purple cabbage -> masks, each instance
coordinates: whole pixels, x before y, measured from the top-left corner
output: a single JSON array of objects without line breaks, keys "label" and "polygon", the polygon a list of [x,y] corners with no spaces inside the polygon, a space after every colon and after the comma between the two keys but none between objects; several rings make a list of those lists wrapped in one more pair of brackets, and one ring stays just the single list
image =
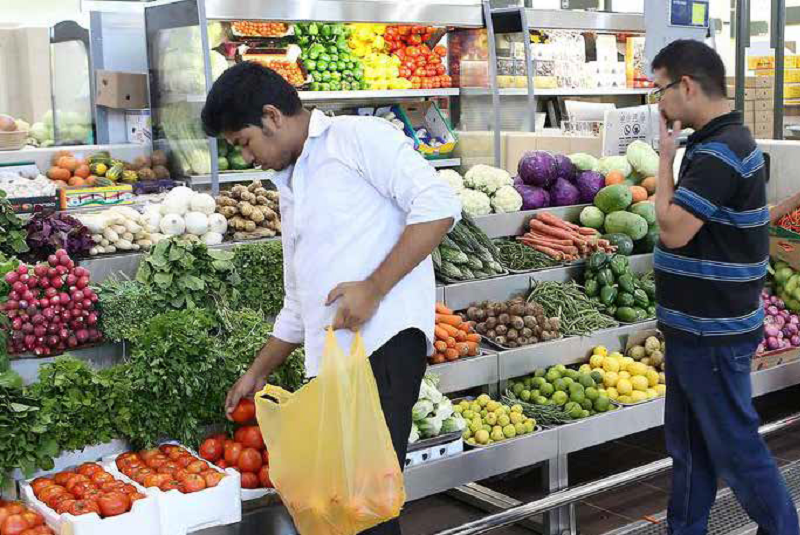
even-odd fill
[{"label": "purple cabbage", "polygon": [[559,177],[551,189],[551,200],[553,206],[569,206],[579,204],[579,200],[581,195],[579,189],[567,180],[567,179]]},{"label": "purple cabbage", "polygon": [[522,185],[524,185],[524,183],[520,177],[519,176],[515,176],[513,180],[513,185],[514,187]]},{"label": "purple cabbage", "polygon": [[585,204],[589,204],[593,202],[596,195],[604,186],[605,182],[604,178],[601,174],[594,171],[584,171],[577,177],[576,185],[580,195],[579,202]]},{"label": "purple cabbage", "polygon": [[88,256],[90,250],[94,245],[89,230],[75,218],[62,212],[46,214],[40,212],[35,214],[29,221],[26,227],[27,237],[27,244],[31,250],[24,257],[29,261],[45,261],[49,255],[54,254],[57,249],[64,248],[73,259]]},{"label": "purple cabbage", "polygon": [[574,183],[578,176],[577,168],[567,156],[562,154],[555,155],[556,167],[556,176],[567,180]]},{"label": "purple cabbage", "polygon": [[522,210],[532,210],[549,207],[550,205],[551,197],[549,192],[543,188],[523,184],[513,186],[521,196],[523,200]]},{"label": "purple cabbage", "polygon": [[542,151],[531,151],[524,153],[518,164],[518,175],[526,185],[544,188],[549,188],[556,178],[557,174],[557,169],[556,160],[550,152]]}]

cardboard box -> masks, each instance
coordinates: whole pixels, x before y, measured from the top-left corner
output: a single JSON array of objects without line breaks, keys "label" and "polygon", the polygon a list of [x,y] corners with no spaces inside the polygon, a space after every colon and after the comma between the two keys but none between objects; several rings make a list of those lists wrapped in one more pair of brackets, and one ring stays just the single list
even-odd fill
[{"label": "cardboard box", "polygon": [[752,360],[751,371],[761,371],[767,369],[794,362],[800,359],[800,348],[793,347],[756,356]]},{"label": "cardboard box", "polygon": [[[745,88],[758,88],[757,81],[758,77],[752,76],[747,76],[743,79],[745,80],[744,85]],[[729,87],[735,87],[736,83],[736,77],[726,77],[726,82]]]},{"label": "cardboard box", "polygon": [[60,189],[62,210],[91,206],[104,207],[109,207],[119,205],[133,204],[135,197],[133,193],[133,189],[131,185],[115,185],[117,186],[99,187],[82,187]]},{"label": "cardboard box", "polygon": [[[744,100],[744,112],[751,112],[756,111],[756,101],[752,100]],[[731,109],[736,109],[735,100],[728,100]]]},{"label": "cardboard box", "polygon": [[755,100],[773,100],[774,93],[772,88],[759,88],[755,90]]},{"label": "cardboard box", "polygon": [[[428,101],[418,104],[401,104],[392,110],[404,122],[406,135],[414,141],[415,149],[428,157],[443,157],[452,153],[457,143],[457,139],[444,118],[439,108],[434,102]],[[428,145],[417,133],[422,130],[427,131],[431,138],[441,139],[442,144],[438,146]]]},{"label": "cardboard box", "polygon": [[774,109],[774,100],[758,100],[754,102],[754,110],[756,113],[763,112],[772,112]]},{"label": "cardboard box", "polygon": [[[744,93],[744,100],[756,100],[756,94],[757,88],[745,88]],[[736,91],[735,86],[727,86],[727,94],[732,97],[735,97]]]},{"label": "cardboard box", "polygon": [[756,123],[755,127],[752,132],[753,136],[757,139],[768,139],[772,138],[774,134],[773,127],[772,123],[767,124],[763,123]]},{"label": "cardboard box", "polygon": [[146,74],[130,73],[96,70],[96,101],[97,105],[118,109],[144,109],[149,107],[148,88],[148,78]]},{"label": "cardboard box", "polygon": [[791,196],[770,208],[770,224],[769,228],[770,242],[770,257],[778,259],[790,265],[794,270],[800,270],[800,234],[781,228],[776,225],[777,221],[785,215],[790,213],[800,205],[800,193]]}]

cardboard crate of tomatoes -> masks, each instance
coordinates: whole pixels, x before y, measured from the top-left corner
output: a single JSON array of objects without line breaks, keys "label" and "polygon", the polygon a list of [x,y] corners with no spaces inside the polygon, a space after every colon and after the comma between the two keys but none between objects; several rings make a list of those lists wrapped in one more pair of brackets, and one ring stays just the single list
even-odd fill
[{"label": "cardboard crate of tomatoes", "polygon": [[429,359],[431,364],[438,364],[454,361],[466,357],[478,356],[481,336],[475,332],[471,323],[465,321],[458,315],[440,303],[436,303],[435,340],[434,344],[435,352]]},{"label": "cardboard crate of tomatoes", "polygon": [[242,500],[246,501],[259,498],[267,494],[275,492],[269,473],[269,454],[266,448],[260,428],[255,422],[255,406],[252,399],[242,399],[231,415],[231,419],[239,425],[232,437],[223,433],[210,436],[201,445],[199,451],[200,457],[211,462],[222,468],[231,468],[241,473]]},{"label": "cardboard crate of tomatoes", "polygon": [[435,89],[452,87],[452,81],[443,62],[443,58],[447,56],[447,49],[441,45],[437,45],[432,48],[427,43],[436,33],[438,29],[428,26],[388,26],[384,35],[384,39],[389,52],[401,59],[400,76],[411,81],[413,89]]},{"label": "cardboard crate of tomatoes", "polygon": [[7,501],[0,499],[0,535],[53,535],[55,532],[49,527],[45,523],[44,517],[33,509],[28,507],[21,503],[16,501]]},{"label": "cardboard crate of tomatoes", "polygon": [[156,498],[160,521],[161,532],[166,535],[182,535],[200,528],[225,525],[241,521],[240,480],[239,473],[233,470],[224,470],[196,456],[189,450],[177,444],[163,444],[158,448],[136,452],[128,452],[113,456],[106,460],[107,469],[123,478],[134,481],[144,487],[147,494]]},{"label": "cardboard crate of tomatoes", "polygon": [[[159,519],[158,506],[154,497],[147,496],[143,488],[116,477],[97,463],[87,462],[78,467],[59,472],[52,476],[39,477],[22,485],[22,495],[24,500],[43,517],[45,523],[56,533],[79,535],[99,535],[111,533],[115,535],[140,535],[161,533]],[[4,535],[16,535],[15,531],[0,531]]]}]

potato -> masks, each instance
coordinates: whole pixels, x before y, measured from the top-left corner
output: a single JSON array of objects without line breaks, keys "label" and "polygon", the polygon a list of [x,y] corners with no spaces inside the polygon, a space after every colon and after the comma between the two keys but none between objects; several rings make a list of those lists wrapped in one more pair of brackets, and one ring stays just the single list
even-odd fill
[{"label": "potato", "polygon": [[246,221],[244,230],[247,232],[253,232],[256,230],[257,226],[255,222],[251,221]]},{"label": "potato", "polygon": [[255,209],[250,203],[247,202],[243,202],[239,204],[239,209],[243,217],[247,218],[251,217],[252,214]]},{"label": "potato", "polygon": [[269,201],[265,196],[261,195],[260,195],[256,197],[256,203],[259,205],[269,206]]},{"label": "potato", "polygon": [[263,207],[261,212],[264,212],[265,218],[270,221],[272,221],[278,219],[277,214],[273,210],[268,207]]},{"label": "potato", "polygon": [[258,196],[266,196],[267,191],[265,188],[261,187],[254,190],[253,193]]},{"label": "potato", "polygon": [[220,213],[227,219],[231,219],[232,218],[238,214],[238,209],[235,207],[229,206],[225,206],[220,209],[219,212]]},{"label": "potato", "polygon": [[249,216],[252,221],[256,223],[260,223],[266,219],[264,213],[258,208],[260,207],[255,207],[252,211],[251,215]]}]

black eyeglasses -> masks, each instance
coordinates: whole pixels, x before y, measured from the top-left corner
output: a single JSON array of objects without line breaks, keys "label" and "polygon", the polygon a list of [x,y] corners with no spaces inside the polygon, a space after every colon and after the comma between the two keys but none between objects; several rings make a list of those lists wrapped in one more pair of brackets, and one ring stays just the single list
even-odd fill
[{"label": "black eyeglasses", "polygon": [[669,89],[679,84],[681,81],[680,79],[669,84],[662,88],[659,88],[654,90],[648,94],[647,99],[649,103],[653,104],[657,103],[661,101],[665,92]]}]

